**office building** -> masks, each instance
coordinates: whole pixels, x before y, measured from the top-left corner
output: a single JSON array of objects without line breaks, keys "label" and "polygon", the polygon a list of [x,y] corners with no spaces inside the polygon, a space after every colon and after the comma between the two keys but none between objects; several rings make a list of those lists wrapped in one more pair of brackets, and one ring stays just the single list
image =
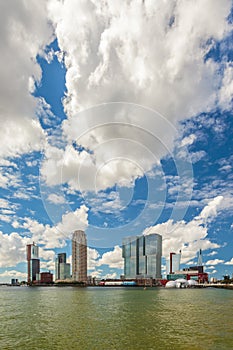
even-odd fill
[{"label": "office building", "polygon": [[122,244],[122,255],[124,259],[124,274],[125,278],[151,278],[156,279],[161,278],[161,268],[162,246],[162,238],[159,234],[153,233],[154,234],[139,236],[133,236],[124,238]]},{"label": "office building", "polygon": [[175,272],[180,270],[181,250],[179,253],[180,254],[177,254],[173,252],[170,253],[169,257],[170,258],[166,260],[166,272],[167,276],[169,274],[175,273]]},{"label": "office building", "polygon": [[40,282],[38,283],[45,284],[52,284],[53,282],[53,274],[49,272],[43,272],[41,273],[40,274]]},{"label": "office building", "polygon": [[72,242],[72,278],[74,281],[83,282],[87,282],[87,241],[85,232],[80,230],[78,230],[73,233]]},{"label": "office building", "polygon": [[66,253],[59,253],[57,256],[55,263],[55,279],[58,280],[63,280],[70,279],[70,264],[66,262]]},{"label": "office building", "polygon": [[13,278],[12,280],[11,278],[11,285],[15,286],[19,286],[20,284],[18,280],[18,279]]},{"label": "office building", "polygon": [[129,236],[131,237],[126,237],[123,239],[122,246],[122,256],[124,259],[124,277],[127,278],[135,278],[138,273],[138,267],[137,269],[138,262],[137,245],[137,241],[138,237],[136,236]]},{"label": "office building", "polygon": [[28,244],[26,248],[27,256],[27,270],[28,276],[27,280],[28,284],[35,283],[40,280],[40,268],[39,251],[39,247],[35,245],[34,241],[33,244]]}]

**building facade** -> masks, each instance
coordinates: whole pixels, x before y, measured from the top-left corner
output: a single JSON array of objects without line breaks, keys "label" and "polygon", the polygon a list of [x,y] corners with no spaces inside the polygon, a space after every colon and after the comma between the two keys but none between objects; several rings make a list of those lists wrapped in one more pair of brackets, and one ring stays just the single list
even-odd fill
[{"label": "building facade", "polygon": [[83,282],[87,283],[87,240],[85,232],[80,230],[78,230],[73,233],[72,242],[72,278],[74,281]]},{"label": "building facade", "polygon": [[26,248],[27,258],[27,272],[28,276],[27,280],[28,284],[35,283],[40,280],[40,268],[39,251],[39,247],[35,245],[34,241],[33,244],[28,244]]},{"label": "building facade", "polygon": [[179,271],[174,272],[176,273],[169,274],[167,275],[167,279],[168,281],[172,280],[174,281],[181,278],[183,279],[190,280],[195,280],[199,283],[208,283],[208,273],[203,272],[199,272],[198,269],[194,270],[195,269],[188,269],[190,268]]},{"label": "building facade", "polygon": [[49,284],[53,283],[53,274],[49,272],[44,272],[40,273],[40,283],[43,284]]},{"label": "building facade", "polygon": [[63,280],[70,279],[71,276],[70,271],[70,264],[66,262],[66,253],[59,253],[56,258],[55,263],[55,279],[58,280]]},{"label": "building facade", "polygon": [[162,238],[160,234],[152,233],[154,234],[139,236],[133,236],[124,238],[122,244],[122,255],[124,259],[124,274],[125,278],[150,278],[157,279],[161,278],[161,268],[162,246]]},{"label": "building facade", "polygon": [[169,256],[169,259],[166,260],[166,272],[167,276],[169,274],[175,273],[173,272],[178,271],[180,270],[180,268],[181,252],[178,254],[171,252]]}]

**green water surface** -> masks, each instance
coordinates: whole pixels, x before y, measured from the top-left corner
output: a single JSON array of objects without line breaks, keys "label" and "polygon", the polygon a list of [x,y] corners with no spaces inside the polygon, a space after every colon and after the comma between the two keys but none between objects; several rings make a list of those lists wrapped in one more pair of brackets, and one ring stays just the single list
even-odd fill
[{"label": "green water surface", "polygon": [[144,290],[140,288],[104,288],[93,287],[87,288],[63,287],[0,287],[0,350],[13,349],[45,350],[60,349],[68,350],[73,349],[83,350],[122,349],[169,349],[216,350],[233,349],[233,291],[218,289],[150,289]]}]

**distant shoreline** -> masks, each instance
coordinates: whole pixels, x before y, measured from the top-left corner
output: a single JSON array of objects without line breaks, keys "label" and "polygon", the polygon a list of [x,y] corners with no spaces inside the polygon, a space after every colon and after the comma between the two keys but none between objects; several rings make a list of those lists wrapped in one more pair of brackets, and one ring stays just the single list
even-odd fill
[{"label": "distant shoreline", "polygon": [[[104,289],[107,288],[132,288],[130,289],[137,288],[145,288],[142,286],[136,286],[138,285],[130,286],[126,286],[120,285],[122,286],[114,285],[103,286],[95,285],[89,285],[71,284],[73,283],[67,284],[40,284],[28,286],[26,285],[13,285],[5,283],[6,284],[2,283],[0,286],[11,287],[33,287],[31,288],[39,287],[62,287],[60,288],[69,287],[82,288],[93,287],[91,288],[96,287]],[[224,289],[233,290],[233,284],[200,284],[202,285],[198,285],[186,289],[202,289],[209,288]],[[146,286],[145,290],[146,289],[162,289],[166,287],[161,286]]]}]

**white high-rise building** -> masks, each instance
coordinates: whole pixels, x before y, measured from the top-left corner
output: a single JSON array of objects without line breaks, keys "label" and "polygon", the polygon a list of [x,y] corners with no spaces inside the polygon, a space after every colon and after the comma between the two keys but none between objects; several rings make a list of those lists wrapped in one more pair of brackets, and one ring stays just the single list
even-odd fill
[{"label": "white high-rise building", "polygon": [[85,232],[80,230],[78,230],[73,233],[72,242],[72,279],[75,281],[82,282],[86,282],[87,280],[87,241]]}]

